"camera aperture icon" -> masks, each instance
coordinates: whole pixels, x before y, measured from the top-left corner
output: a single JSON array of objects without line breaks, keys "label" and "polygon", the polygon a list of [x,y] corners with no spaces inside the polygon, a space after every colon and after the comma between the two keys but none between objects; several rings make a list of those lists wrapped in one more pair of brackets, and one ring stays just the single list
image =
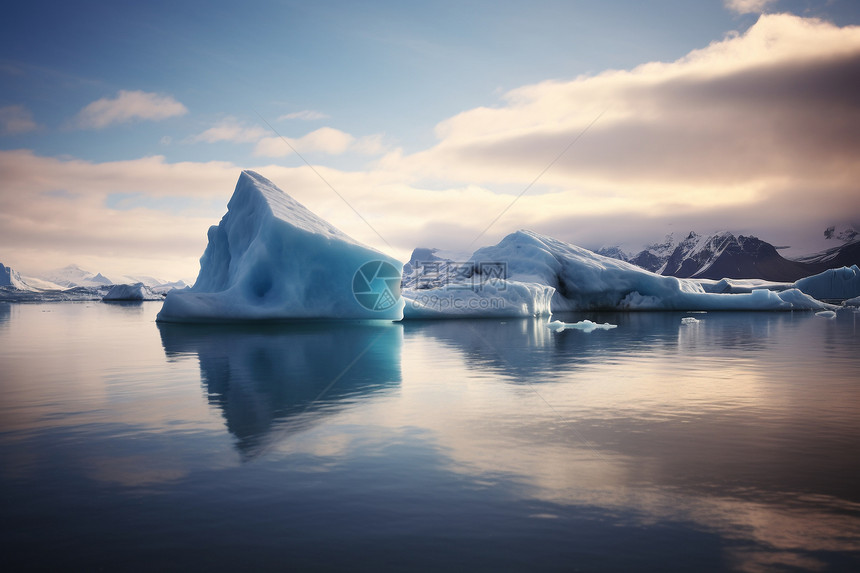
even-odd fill
[{"label": "camera aperture icon", "polygon": [[376,260],[365,263],[357,270],[354,276],[352,288],[355,299],[364,308],[375,311],[384,311],[395,305],[400,298],[400,291],[401,275],[399,270],[393,265],[385,261]]}]

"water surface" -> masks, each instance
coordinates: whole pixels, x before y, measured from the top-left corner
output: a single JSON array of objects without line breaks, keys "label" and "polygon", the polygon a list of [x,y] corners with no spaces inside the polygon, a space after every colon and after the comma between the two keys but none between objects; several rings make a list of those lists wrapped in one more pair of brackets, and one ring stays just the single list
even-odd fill
[{"label": "water surface", "polygon": [[0,304],[0,513],[5,561],[19,568],[111,570],[482,570],[489,571],[648,570],[857,570],[860,566],[860,372],[858,314],[841,310],[833,321],[807,313],[612,313],[561,317],[619,324],[609,332],[549,331],[539,319],[202,327],[155,324],[159,303],[117,305],[98,303]]}]

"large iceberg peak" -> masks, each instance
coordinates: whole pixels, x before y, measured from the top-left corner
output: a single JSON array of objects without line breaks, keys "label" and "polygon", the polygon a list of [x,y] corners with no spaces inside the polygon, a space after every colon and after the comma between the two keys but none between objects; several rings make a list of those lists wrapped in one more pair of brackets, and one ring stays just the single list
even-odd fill
[{"label": "large iceberg peak", "polygon": [[399,283],[402,264],[395,259],[357,242],[313,213],[264,177],[252,171],[242,171],[228,206],[228,210],[217,226],[210,227],[208,234],[209,241],[201,260],[200,274],[192,288],[168,293],[158,321],[188,322],[273,319],[381,319],[396,320],[402,317],[403,302],[399,299]]},{"label": "large iceberg peak", "polygon": [[326,221],[313,213],[262,175],[250,170],[242,170],[235,191],[228,204],[228,216],[230,211],[242,211],[247,208],[268,210],[273,217],[290,223],[301,230],[347,241],[354,244],[358,243]]}]

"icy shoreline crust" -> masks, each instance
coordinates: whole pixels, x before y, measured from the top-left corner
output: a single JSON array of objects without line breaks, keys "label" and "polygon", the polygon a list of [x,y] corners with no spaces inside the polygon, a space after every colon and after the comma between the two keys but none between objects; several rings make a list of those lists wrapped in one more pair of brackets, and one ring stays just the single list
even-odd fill
[{"label": "icy shoreline crust", "polygon": [[373,261],[386,261],[399,270],[403,265],[391,257],[358,243],[307,209],[262,176],[251,171],[242,171],[227,210],[219,225],[210,227],[208,234],[209,241],[201,260],[200,272],[193,288],[169,292],[157,320],[161,322],[211,322],[257,320],[320,319],[375,319],[398,320],[403,316],[403,299],[383,310],[371,310],[359,304],[353,293],[353,281],[356,271],[364,264]]},{"label": "icy shoreline crust", "polygon": [[[495,292],[483,287],[477,295],[488,301],[495,299],[493,312],[480,312],[470,300],[476,296],[474,290],[453,284],[434,289],[406,289],[403,294],[406,299],[405,318],[544,315],[554,312],[593,310],[824,310],[834,308],[794,288],[776,292],[763,288],[746,293],[734,294],[707,292],[702,283],[696,280],[657,275],[626,262],[605,257],[579,247],[529,231],[518,231],[507,236],[497,245],[480,249],[473,254],[471,260],[475,269],[499,263],[506,264],[506,280],[494,283]],[[444,309],[438,305],[429,312],[426,304],[434,295],[448,302]],[[473,277],[471,284],[481,283]],[[506,301],[515,298],[510,305]]]}]

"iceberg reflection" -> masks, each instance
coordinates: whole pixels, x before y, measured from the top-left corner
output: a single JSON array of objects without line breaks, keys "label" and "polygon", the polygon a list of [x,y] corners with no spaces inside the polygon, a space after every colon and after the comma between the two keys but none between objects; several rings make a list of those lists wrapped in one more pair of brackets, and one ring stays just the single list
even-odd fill
[{"label": "iceberg reflection", "polygon": [[11,304],[6,302],[0,302],[0,326],[9,324],[11,313]]},{"label": "iceberg reflection", "polygon": [[158,324],[164,349],[169,359],[194,354],[199,358],[201,377],[210,403],[221,410],[228,429],[237,439],[236,446],[244,455],[253,457],[267,444],[273,443],[280,432],[290,433],[314,423],[324,415],[341,409],[371,394],[398,386],[401,380],[400,360],[402,329],[399,324],[380,322],[363,323],[318,323],[217,326]]}]

